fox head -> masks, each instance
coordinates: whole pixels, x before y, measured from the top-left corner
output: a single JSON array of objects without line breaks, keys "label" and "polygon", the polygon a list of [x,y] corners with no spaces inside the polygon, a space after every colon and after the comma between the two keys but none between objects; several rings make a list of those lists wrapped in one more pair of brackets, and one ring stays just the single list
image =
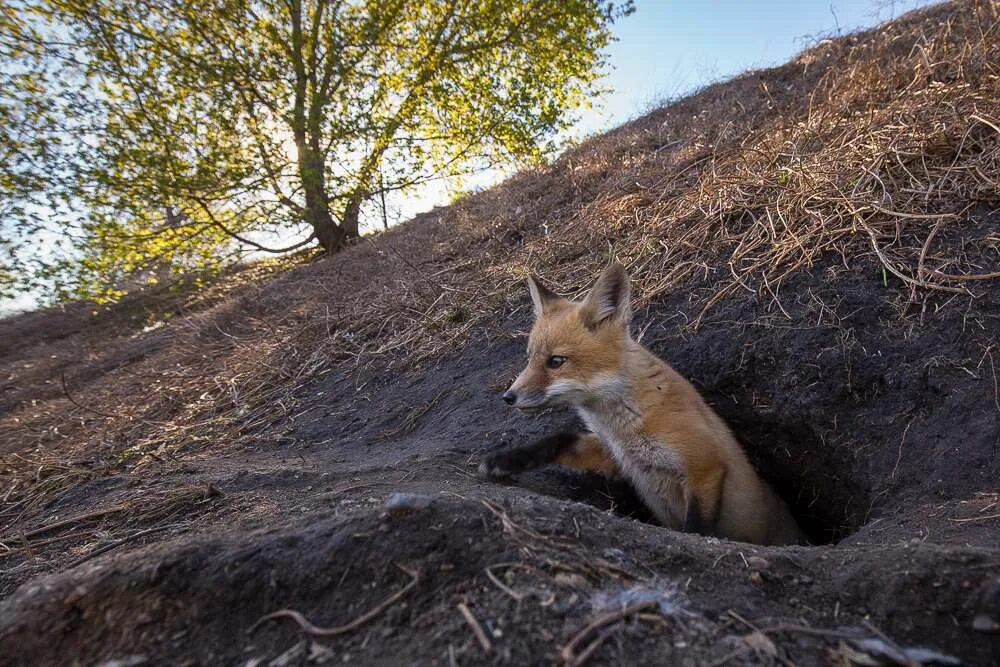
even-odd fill
[{"label": "fox head", "polygon": [[630,341],[629,326],[631,314],[628,276],[623,266],[615,262],[605,270],[582,301],[573,301],[560,297],[547,288],[535,277],[529,276],[527,282],[534,308],[535,322],[529,337],[527,365],[503,396],[507,403],[519,409],[534,410],[560,405],[580,406],[607,396],[620,395],[622,388],[623,376],[621,370],[624,355]]}]

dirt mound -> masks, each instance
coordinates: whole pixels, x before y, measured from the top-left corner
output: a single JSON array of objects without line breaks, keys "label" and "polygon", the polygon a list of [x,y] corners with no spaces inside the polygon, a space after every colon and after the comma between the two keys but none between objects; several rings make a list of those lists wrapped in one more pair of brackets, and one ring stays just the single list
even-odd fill
[{"label": "dirt mound", "polygon": [[[103,310],[27,315],[0,323],[3,370],[0,449],[0,663],[303,664],[353,660],[377,664],[547,664],[564,656],[600,664],[844,663],[921,646],[976,664],[992,664],[1000,651],[1000,458],[1000,345],[1000,197],[1000,77],[995,4],[957,3],[920,12],[869,33],[821,43],[788,65],[720,84],[580,146],[551,166],[417,219],[330,259],[303,264],[264,281],[234,281],[227,294],[177,311],[165,324],[141,300]],[[475,469],[485,451],[576,423],[570,413],[530,417],[513,413],[497,397],[519,368],[530,315],[520,275],[530,265],[568,294],[584,289],[611,253],[628,263],[639,294],[635,328],[642,340],[692,381],[736,432],[756,465],[786,498],[820,547],[767,549],[673,533],[653,525],[627,488],[546,468],[500,486],[477,479]],[[331,636],[308,638],[289,617],[254,624],[284,607],[319,625],[347,626]]]},{"label": "dirt mound", "polygon": [[[612,517],[582,505],[512,497],[507,505],[447,495],[411,511],[360,510],[343,519],[325,517],[252,533],[168,542],[111,562],[47,578],[43,590],[31,585],[3,606],[6,644],[19,649],[2,660],[57,663],[72,658],[82,664],[137,656],[157,664],[296,664],[357,661],[372,664],[552,663],[567,650],[579,657],[597,640],[595,661],[607,664],[707,664],[713,660],[788,657],[797,664],[824,663],[828,644],[878,636],[864,620],[897,616],[901,608],[913,611],[885,628],[901,643],[962,645],[962,656],[987,664],[998,644],[985,641],[963,644],[969,634],[949,619],[950,610],[962,608],[977,591],[951,573],[991,565],[989,552],[969,550],[958,553],[928,545],[902,545],[894,551],[892,565],[873,587],[867,570],[885,554],[883,549],[855,548],[837,551],[835,568],[825,550],[759,548],[678,534]],[[294,619],[282,616],[257,623],[266,615],[287,607],[314,624],[331,627],[328,637],[303,635]],[[924,586],[934,586],[936,605],[927,609]],[[607,623],[585,633],[591,621]]]}]

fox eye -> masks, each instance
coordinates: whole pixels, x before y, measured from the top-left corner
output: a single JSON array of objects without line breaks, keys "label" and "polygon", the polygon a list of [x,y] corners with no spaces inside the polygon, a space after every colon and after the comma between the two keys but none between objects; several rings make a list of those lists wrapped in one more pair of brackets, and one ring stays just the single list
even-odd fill
[{"label": "fox eye", "polygon": [[556,369],[563,365],[567,361],[566,357],[557,355],[553,355],[548,358],[546,363],[547,367],[551,369]]}]

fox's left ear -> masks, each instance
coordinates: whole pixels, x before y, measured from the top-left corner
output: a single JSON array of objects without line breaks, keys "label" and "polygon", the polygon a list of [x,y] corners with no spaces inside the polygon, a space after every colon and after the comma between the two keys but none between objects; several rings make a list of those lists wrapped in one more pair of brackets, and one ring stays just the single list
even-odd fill
[{"label": "fox's left ear", "polygon": [[535,317],[540,318],[549,304],[560,299],[558,296],[544,285],[536,276],[530,273],[527,277],[527,283],[533,304]]},{"label": "fox's left ear", "polygon": [[629,279],[625,269],[621,264],[615,262],[605,269],[583,301],[583,307],[581,312],[585,324],[590,328],[595,328],[607,321],[618,321],[627,326],[631,318]]}]

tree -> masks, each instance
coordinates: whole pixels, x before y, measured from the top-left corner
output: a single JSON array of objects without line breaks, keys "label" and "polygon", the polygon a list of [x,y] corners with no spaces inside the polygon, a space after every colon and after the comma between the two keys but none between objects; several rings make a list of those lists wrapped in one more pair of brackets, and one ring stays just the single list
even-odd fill
[{"label": "tree", "polygon": [[[78,293],[91,293],[109,278],[157,262],[198,267],[246,250],[282,252],[314,242],[332,253],[358,236],[365,204],[386,194],[501,163],[537,160],[551,152],[575,109],[597,93],[612,21],[632,10],[632,4],[584,0],[213,0],[196,3],[179,0],[41,0],[4,4],[0,58],[7,74],[46,73],[9,82],[1,96],[24,108],[19,131],[32,137],[31,159],[6,171],[28,180],[18,194],[46,192],[49,204],[24,206],[3,224],[23,226],[42,209],[64,227],[49,231],[59,238],[72,227],[71,253],[45,264],[49,280],[70,274]],[[42,155],[42,146],[59,145],[61,150]],[[297,234],[305,240],[275,248]]]}]

